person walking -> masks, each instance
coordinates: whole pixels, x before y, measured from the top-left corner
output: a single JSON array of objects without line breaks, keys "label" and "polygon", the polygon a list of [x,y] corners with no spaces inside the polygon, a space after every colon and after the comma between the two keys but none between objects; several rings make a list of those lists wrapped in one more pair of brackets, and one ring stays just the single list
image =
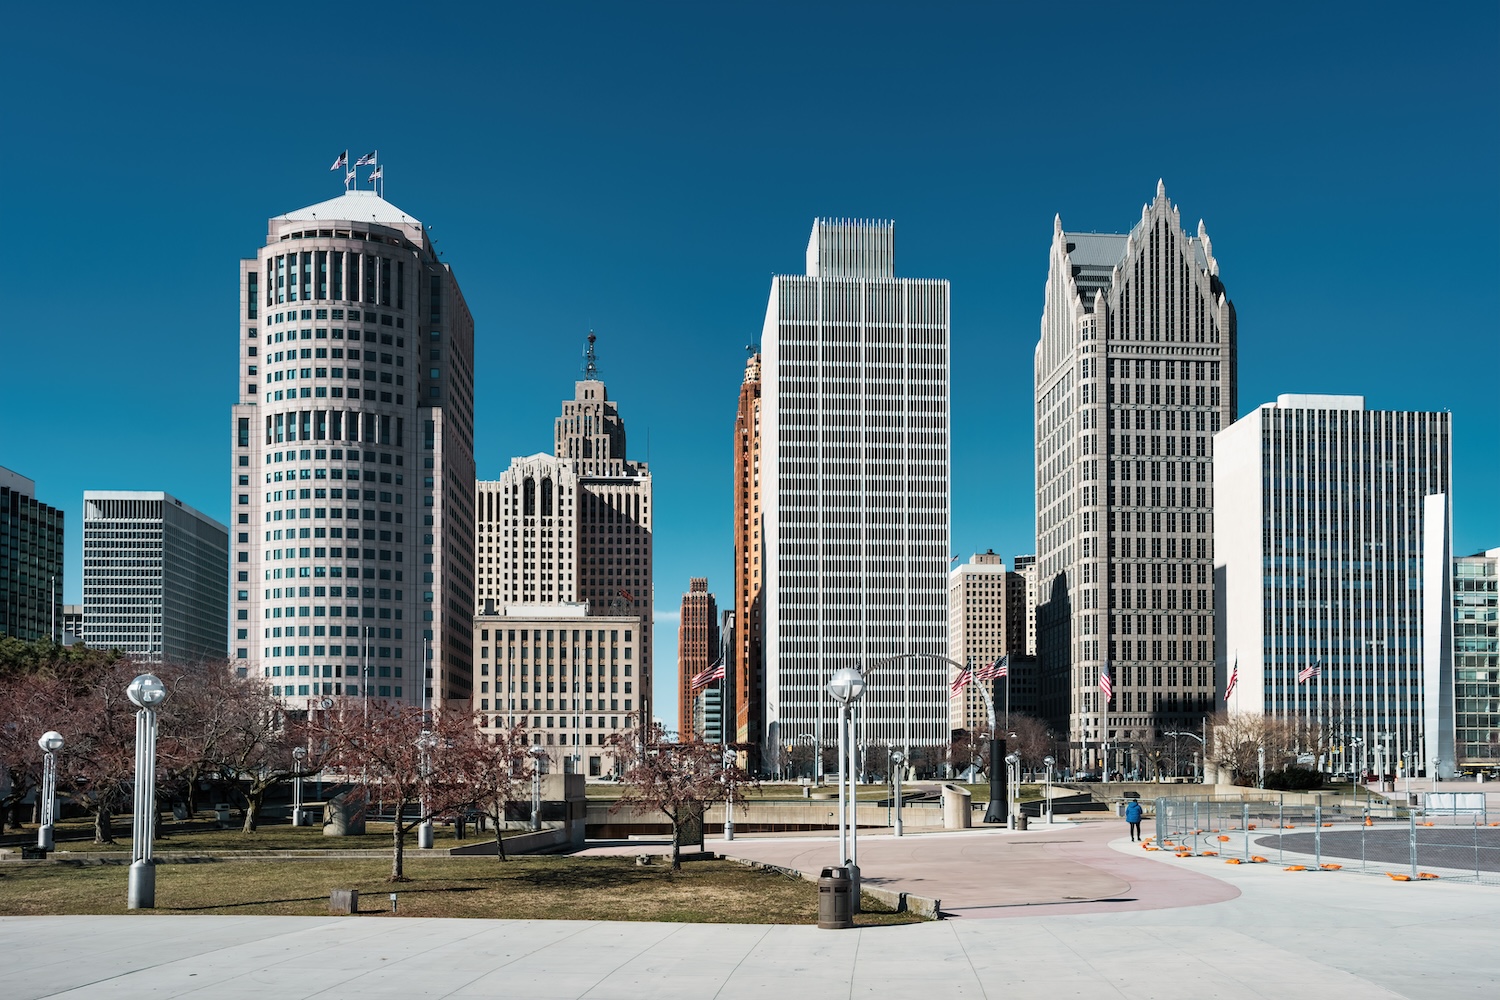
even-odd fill
[{"label": "person walking", "polygon": [[1132,842],[1140,841],[1142,815],[1143,811],[1138,800],[1131,799],[1127,804],[1124,815],[1128,823]]}]

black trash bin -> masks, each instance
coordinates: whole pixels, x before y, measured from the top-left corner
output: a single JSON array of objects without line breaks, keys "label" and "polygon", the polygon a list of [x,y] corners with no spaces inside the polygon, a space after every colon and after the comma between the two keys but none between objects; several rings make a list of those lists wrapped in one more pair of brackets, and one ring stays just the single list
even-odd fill
[{"label": "black trash bin", "polygon": [[852,927],[852,883],[847,869],[842,867],[830,867],[822,869],[818,884],[818,926],[823,929],[843,929]]},{"label": "black trash bin", "polygon": [[1028,828],[1028,816],[1024,813],[1018,813],[1015,818],[1015,829],[1018,831],[1026,831]]}]

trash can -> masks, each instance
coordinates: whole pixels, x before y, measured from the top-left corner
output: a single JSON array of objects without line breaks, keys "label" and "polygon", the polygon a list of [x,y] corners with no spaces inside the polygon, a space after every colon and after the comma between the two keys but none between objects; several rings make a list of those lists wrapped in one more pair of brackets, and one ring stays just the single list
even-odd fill
[{"label": "trash can", "polygon": [[1019,831],[1026,831],[1028,828],[1028,816],[1024,813],[1018,813],[1015,818],[1015,829]]},{"label": "trash can", "polygon": [[822,869],[818,884],[818,926],[822,929],[843,929],[852,927],[852,884],[847,869],[842,867],[829,867]]},{"label": "trash can", "polygon": [[1117,816],[1123,818],[1125,814],[1126,804],[1124,801],[1120,801],[1116,805]]}]

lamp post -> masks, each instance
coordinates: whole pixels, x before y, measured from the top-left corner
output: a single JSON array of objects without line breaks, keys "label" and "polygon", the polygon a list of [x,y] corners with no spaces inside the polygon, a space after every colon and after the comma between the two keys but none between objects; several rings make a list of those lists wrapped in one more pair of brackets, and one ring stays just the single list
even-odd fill
[{"label": "lamp post", "polygon": [[726,793],[725,810],[724,839],[728,841],[734,841],[733,801],[734,787],[730,779],[730,768],[737,764],[738,756],[734,748],[726,745],[723,755],[723,769],[721,777]]},{"label": "lamp post", "polygon": [[[854,730],[852,709],[865,690],[866,683],[862,673],[855,667],[842,667],[834,672],[827,686],[827,692],[840,704],[839,749],[840,816],[839,834],[840,842],[840,863],[847,867],[852,885],[853,910],[857,912],[860,888],[857,855],[857,790],[854,755]],[[845,782],[846,773],[848,777],[847,797]]]},{"label": "lamp post", "polygon": [[[1206,760],[1206,743],[1203,737],[1195,733],[1185,732],[1167,732],[1165,735],[1173,738],[1188,737],[1199,742],[1204,750]],[[1196,778],[1198,776],[1196,754],[1195,756],[1194,769]]]},{"label": "lamp post", "polygon": [[430,800],[426,784],[430,780],[432,768],[430,754],[437,742],[430,730],[424,728],[416,743],[420,755],[419,770],[423,784],[422,792],[419,799],[419,809],[421,813],[421,821],[418,827],[418,849],[431,849],[434,845],[434,833],[429,807]]},{"label": "lamp post", "polygon": [[1044,758],[1045,777],[1044,794],[1044,805],[1049,826],[1052,821],[1052,809],[1051,792],[1052,770],[1056,762],[1053,756],[1049,755]]},{"label": "lamp post", "polygon": [[541,780],[543,761],[546,757],[546,750],[541,745],[534,745],[527,751],[533,760],[533,784],[532,795],[531,830],[535,832],[541,830]]},{"label": "lamp post", "polygon": [[39,738],[38,745],[43,750],[42,807],[41,823],[38,832],[38,846],[44,850],[51,851],[54,846],[54,822],[56,814],[55,790],[56,786],[56,753],[64,747],[64,739],[58,732],[49,730]]},{"label": "lamp post", "polygon": [[899,837],[904,836],[904,831],[902,811],[902,789],[904,773],[905,755],[899,750],[891,749],[888,754],[891,767],[891,779],[894,791],[895,812],[894,825],[894,836]]},{"label": "lamp post", "polygon": [[302,826],[303,800],[303,763],[307,754],[306,747],[298,746],[291,751],[294,761],[293,801],[292,810],[292,826],[297,827]]},{"label": "lamp post", "polygon": [[146,673],[135,677],[125,690],[129,700],[139,708],[136,717],[136,743],[132,847],[132,861],[129,871],[127,909],[154,908],[155,884],[152,842],[155,801],[154,774],[155,770],[157,726],[156,710],[166,700],[167,692],[164,683],[153,674]]},{"label": "lamp post", "polygon": [[1007,809],[1007,826],[1013,829],[1015,825],[1016,804],[1020,774],[1020,756],[1016,753],[1010,753],[1005,758],[1009,783]]},{"label": "lamp post", "polygon": [[813,760],[813,775],[814,787],[821,786],[821,754],[817,739],[813,734],[800,734],[797,738],[798,742],[806,740],[809,744]]},{"label": "lamp post", "polygon": [[1264,744],[1257,746],[1258,778],[1258,787],[1264,789],[1266,762],[1266,754]]}]

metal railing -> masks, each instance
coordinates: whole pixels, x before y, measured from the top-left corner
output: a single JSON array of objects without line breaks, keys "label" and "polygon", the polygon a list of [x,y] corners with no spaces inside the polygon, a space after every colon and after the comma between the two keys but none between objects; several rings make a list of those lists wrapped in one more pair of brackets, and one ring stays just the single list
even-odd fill
[{"label": "metal railing", "polygon": [[1209,858],[1234,863],[1274,863],[1292,870],[1337,871],[1384,875],[1404,881],[1438,878],[1500,886],[1500,822],[1491,823],[1483,800],[1453,802],[1451,796],[1430,796],[1418,807],[1377,799],[1330,798],[1269,793],[1253,798],[1210,796],[1156,799],[1154,849],[1174,851],[1179,857]]}]

